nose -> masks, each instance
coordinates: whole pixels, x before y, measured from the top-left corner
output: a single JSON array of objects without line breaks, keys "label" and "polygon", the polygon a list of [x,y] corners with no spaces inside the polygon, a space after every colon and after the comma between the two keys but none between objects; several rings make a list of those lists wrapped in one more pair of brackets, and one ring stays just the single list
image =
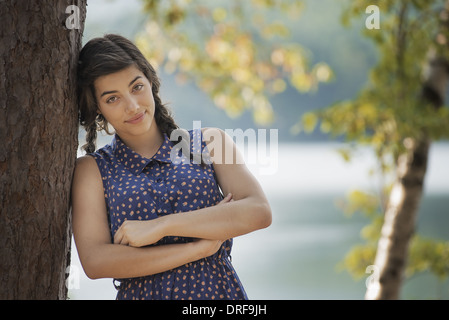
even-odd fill
[{"label": "nose", "polygon": [[132,114],[133,114],[139,109],[139,105],[137,101],[133,97],[129,97],[127,100],[126,109],[127,113]]}]

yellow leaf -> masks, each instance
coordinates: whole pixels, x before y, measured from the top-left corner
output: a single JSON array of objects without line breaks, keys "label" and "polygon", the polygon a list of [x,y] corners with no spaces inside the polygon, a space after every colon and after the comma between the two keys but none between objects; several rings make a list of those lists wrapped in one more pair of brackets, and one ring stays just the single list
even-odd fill
[{"label": "yellow leaf", "polygon": [[227,15],[227,11],[223,8],[219,7],[220,8],[215,8],[212,15],[215,22],[220,22],[226,19]]},{"label": "yellow leaf", "polygon": [[305,92],[309,91],[312,85],[312,82],[309,75],[302,73],[296,73],[292,75],[291,80],[292,85],[297,89],[302,92]]},{"label": "yellow leaf", "polygon": [[286,84],[284,80],[282,79],[277,79],[273,82],[272,87],[274,92],[279,93],[285,91],[286,87]]},{"label": "yellow leaf", "polygon": [[310,133],[314,130],[317,124],[318,120],[317,116],[313,113],[309,112],[307,113],[305,113],[302,118],[302,124],[305,132]]},{"label": "yellow leaf", "polygon": [[332,75],[332,72],[330,68],[327,64],[322,63],[315,65],[314,72],[316,77],[318,81],[322,82],[326,82],[330,80]]}]

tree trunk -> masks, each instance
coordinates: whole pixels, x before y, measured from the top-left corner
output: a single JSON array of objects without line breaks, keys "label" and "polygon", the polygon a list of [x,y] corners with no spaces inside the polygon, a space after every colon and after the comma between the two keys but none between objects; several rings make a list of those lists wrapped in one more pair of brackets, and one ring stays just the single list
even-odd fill
[{"label": "tree trunk", "polygon": [[[66,299],[67,289],[65,285],[66,269],[70,261],[71,226],[70,211],[70,188],[78,142],[78,115],[76,99],[76,72],[77,58],[80,48],[86,10],[86,0],[70,1],[58,0],[32,1],[3,1],[0,7],[0,20],[2,24],[0,31],[0,135],[1,139],[0,162],[0,299]],[[65,11],[73,3],[79,11],[79,17],[76,11]],[[66,24],[67,18],[76,19],[70,21]]]},{"label": "tree trunk", "polygon": [[364,299],[398,299],[402,282],[403,272],[405,268],[408,254],[408,248],[410,240],[414,232],[416,216],[422,194],[425,175],[427,167],[428,153],[430,143],[426,140],[418,141],[408,138],[404,142],[407,151],[399,157],[397,168],[397,177],[390,194],[389,202],[385,214],[384,223],[381,232],[381,237],[378,244],[377,252],[374,264],[377,268],[378,275],[372,279],[377,280],[369,285]]},{"label": "tree trunk", "polygon": [[[398,158],[397,167],[397,176],[391,192],[378,245],[375,261],[377,275],[368,287],[364,299],[377,299],[381,300],[394,299],[399,299],[403,275],[407,262],[409,242],[414,232],[417,213],[422,195],[425,176],[427,167],[430,142],[426,133],[422,131],[422,136],[421,140],[407,138],[403,141],[407,151]],[[437,109],[443,106],[449,77],[449,66],[448,61],[438,55],[437,51],[431,49],[424,74],[424,80],[422,88],[422,103],[430,103]],[[441,23],[442,29],[448,30],[449,1],[447,1],[446,7],[441,16]]]}]

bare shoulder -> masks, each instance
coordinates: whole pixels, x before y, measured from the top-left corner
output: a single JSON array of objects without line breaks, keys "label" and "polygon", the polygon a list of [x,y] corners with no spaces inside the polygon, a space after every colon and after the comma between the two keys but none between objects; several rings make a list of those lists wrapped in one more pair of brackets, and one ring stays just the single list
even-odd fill
[{"label": "bare shoulder", "polygon": [[98,167],[95,160],[92,156],[86,155],[79,157],[76,159],[75,166],[75,170],[80,171],[78,172],[90,171],[90,172],[94,171],[98,171]]},{"label": "bare shoulder", "polygon": [[203,139],[206,143],[206,145],[211,145],[216,149],[222,149],[224,150],[226,146],[232,146],[234,143],[233,138],[229,135],[223,130],[219,128],[215,127],[204,127],[206,128],[202,128],[203,138]]},{"label": "bare shoulder", "polygon": [[94,158],[93,157],[88,155],[83,155],[85,156],[81,156],[76,159],[76,167],[85,168],[89,167],[96,166],[96,162]]},{"label": "bare shoulder", "polygon": [[243,165],[244,161],[243,157],[241,153],[234,142],[233,138],[225,131],[219,128],[213,127],[207,127],[202,129],[203,134],[203,138],[210,153],[211,158],[215,166],[224,164],[229,165]]},{"label": "bare shoulder", "polygon": [[75,169],[73,182],[74,184],[81,183],[91,183],[101,181],[101,175],[96,162],[92,156],[85,155],[77,158],[75,164]]},{"label": "bare shoulder", "polygon": [[225,131],[219,128],[215,127],[205,127],[201,128],[203,135],[203,137],[207,138],[211,137],[218,136],[224,137],[226,135]]},{"label": "bare shoulder", "polygon": [[84,156],[77,158],[76,163],[75,170],[72,182],[72,207],[74,223],[78,227],[80,222],[92,223],[95,221],[103,223],[103,219],[106,213],[103,183],[100,172],[94,158],[90,156]]}]

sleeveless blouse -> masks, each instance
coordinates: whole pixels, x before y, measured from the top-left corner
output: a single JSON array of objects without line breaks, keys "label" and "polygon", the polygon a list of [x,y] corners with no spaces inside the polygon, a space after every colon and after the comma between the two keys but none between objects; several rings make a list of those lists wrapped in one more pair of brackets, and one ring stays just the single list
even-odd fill
[{"label": "sleeveless blouse", "polygon": [[[143,220],[156,219],[161,216],[200,209],[218,204],[223,198],[222,194],[216,181],[213,165],[209,164],[202,165],[195,161],[178,161],[181,157],[172,162],[170,154],[174,146],[178,146],[164,133],[164,141],[154,156],[146,159],[125,145],[117,134],[110,143],[91,154],[95,159],[101,174],[112,242],[115,233],[125,220]],[[181,266],[161,273],[135,278],[113,279],[114,285],[118,291],[116,299],[155,299],[162,300],[177,299],[182,300],[193,299],[197,300],[216,299],[248,299],[245,291],[231,263],[232,239],[227,239],[214,255]],[[190,151],[194,154],[208,155],[206,145],[202,138],[201,130],[190,130]],[[166,236],[153,245],[160,245],[191,242],[194,238],[171,236]]]}]

